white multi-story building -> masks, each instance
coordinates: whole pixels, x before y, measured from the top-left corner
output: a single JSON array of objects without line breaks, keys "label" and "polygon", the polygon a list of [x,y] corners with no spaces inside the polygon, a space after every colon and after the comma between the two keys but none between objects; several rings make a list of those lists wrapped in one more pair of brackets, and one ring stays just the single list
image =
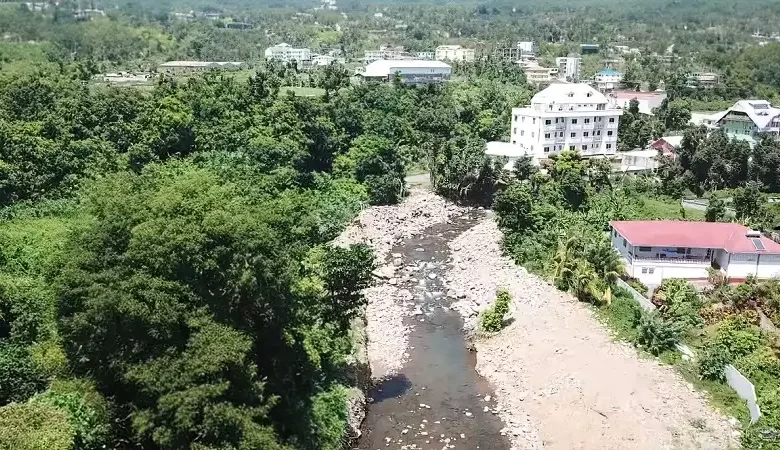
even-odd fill
[{"label": "white multi-story building", "polygon": [[535,54],[536,50],[536,47],[534,41],[518,41],[517,46],[521,52],[527,54]]},{"label": "white multi-story building", "polygon": [[693,280],[707,280],[710,268],[717,270],[730,281],[741,281],[752,275],[760,279],[780,277],[780,245],[743,225],[737,223],[653,220],[639,221],[614,221],[610,222],[612,246],[625,260],[627,273],[648,285],[660,284],[665,278],[681,278]]},{"label": "white multi-story building", "polygon": [[357,72],[357,75],[361,77],[366,81],[378,81],[380,82],[391,81],[397,76],[403,83],[418,84],[434,83],[444,81],[449,79],[452,71],[451,66],[441,61],[419,60],[378,60],[369,64]]},{"label": "white multi-story building", "polygon": [[612,91],[620,87],[620,84],[623,79],[623,73],[617,71],[612,69],[603,69],[595,75],[594,80],[599,91]]},{"label": "white multi-story building", "polygon": [[364,60],[366,64],[383,59],[390,60],[413,59],[413,56],[402,46],[380,46],[379,50],[368,50],[364,52]]},{"label": "white multi-story building", "polygon": [[598,156],[614,156],[616,152],[616,145],[619,119],[622,111],[611,104],[605,96],[586,84],[554,83],[533,97],[530,105],[512,110],[510,143],[519,146],[521,152],[531,154],[539,160],[566,150],[578,151],[583,157]]},{"label": "white multi-story building", "polygon": [[317,55],[312,57],[312,66],[328,66],[339,60],[335,57],[330,55]]},{"label": "white multi-story building", "polygon": [[528,83],[538,86],[550,84],[554,80],[556,79],[558,72],[558,68],[549,68],[541,66],[534,60],[521,60],[519,63],[526,77]]},{"label": "white multi-story building", "polygon": [[579,57],[559,57],[555,59],[559,70],[558,73],[559,78],[570,81],[579,82],[581,75],[581,65],[582,59]]},{"label": "white multi-story building", "polygon": [[288,63],[294,61],[310,61],[312,57],[311,52],[309,48],[294,48],[290,45],[286,43],[282,43],[268,48],[265,51],[265,58],[268,60],[276,60],[286,62]]},{"label": "white multi-story building", "polygon": [[439,61],[474,61],[475,57],[475,50],[466,48],[459,45],[440,45],[435,50],[435,59]]}]

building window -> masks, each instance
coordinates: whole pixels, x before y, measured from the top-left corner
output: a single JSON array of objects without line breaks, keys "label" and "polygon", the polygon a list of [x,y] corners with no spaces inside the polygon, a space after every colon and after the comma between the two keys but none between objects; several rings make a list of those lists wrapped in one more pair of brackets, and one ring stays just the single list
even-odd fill
[{"label": "building window", "polygon": [[642,273],[645,274],[649,273],[648,272],[648,268],[644,267],[642,269]]},{"label": "building window", "polygon": [[651,247],[640,246],[639,249],[640,252],[647,252],[651,251]]},{"label": "building window", "polygon": [[516,142],[514,139],[512,142],[513,145],[517,143]]},{"label": "building window", "polygon": [[601,131],[599,130],[597,130],[596,133],[596,135],[600,136],[601,135]]},{"label": "building window", "polygon": [[648,272],[649,274],[653,274],[654,272],[654,268],[648,268]]},{"label": "building window", "polygon": [[615,119],[614,117],[610,117],[609,119],[609,123],[614,123]]},{"label": "building window", "polygon": [[545,146],[543,149],[545,153],[549,152],[549,150],[550,150],[548,146]]},{"label": "building window", "polygon": [[535,124],[535,118],[532,118],[532,124]]},{"label": "building window", "polygon": [[588,148],[588,146],[586,145],[582,145],[582,150],[587,150]]},{"label": "building window", "polygon": [[532,138],[535,137],[535,131],[534,133],[532,130],[531,135]]},{"label": "building window", "polygon": [[571,138],[575,138],[576,137],[576,133],[572,133],[570,134]]},{"label": "building window", "polygon": [[517,122],[518,120],[518,115],[514,115],[514,121]]},{"label": "building window", "polygon": [[573,151],[575,150],[575,146],[574,145],[570,145],[569,148],[569,150]]},{"label": "building window", "polygon": [[584,132],[583,135],[583,137],[587,137],[589,136],[589,132]]},{"label": "building window", "polygon": [[607,136],[612,136],[613,134],[613,132],[611,131],[607,131]]},{"label": "building window", "polygon": [[610,143],[606,144],[606,149],[610,149],[612,148],[612,144],[608,144]]},{"label": "building window", "polygon": [[623,239],[622,242],[623,247],[626,247],[627,243],[626,239]]},{"label": "building window", "polygon": [[550,133],[545,133],[545,139],[549,139],[551,137]]},{"label": "building window", "polygon": [[534,148],[532,144],[530,147],[531,152],[532,151],[533,151]]},{"label": "building window", "polygon": [[525,120],[525,116],[521,117],[521,122],[524,122]]},{"label": "building window", "polygon": [[564,137],[564,132],[560,132],[559,135],[559,137]]},{"label": "building window", "polygon": [[572,119],[571,122],[573,124],[577,124],[577,119]]},{"label": "building window", "polygon": [[613,233],[614,237],[617,237],[618,235],[617,231],[615,230],[613,230]]},{"label": "building window", "polygon": [[586,124],[590,123],[590,119],[589,118],[585,118],[584,121],[585,125]]},{"label": "building window", "polygon": [[550,119],[546,119],[548,120],[545,120],[545,125],[550,125],[552,123]]},{"label": "building window", "polygon": [[686,248],[677,248],[676,250],[678,254],[685,254],[686,252]]},{"label": "building window", "polygon": [[513,134],[516,134],[517,132],[517,128],[515,128],[517,127],[513,128]]},{"label": "building window", "polygon": [[521,130],[520,132],[520,136],[524,136],[524,130]]}]

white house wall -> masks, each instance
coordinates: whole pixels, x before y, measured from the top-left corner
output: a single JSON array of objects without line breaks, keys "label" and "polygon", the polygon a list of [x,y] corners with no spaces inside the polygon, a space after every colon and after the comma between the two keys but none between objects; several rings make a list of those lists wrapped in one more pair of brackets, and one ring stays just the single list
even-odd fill
[{"label": "white house wall", "polygon": [[632,275],[647,285],[655,285],[660,284],[663,279],[672,278],[697,279],[704,279],[708,278],[708,274],[707,269],[711,266],[707,264],[675,263],[672,262],[668,263],[653,262],[645,263],[636,260],[632,268]]}]

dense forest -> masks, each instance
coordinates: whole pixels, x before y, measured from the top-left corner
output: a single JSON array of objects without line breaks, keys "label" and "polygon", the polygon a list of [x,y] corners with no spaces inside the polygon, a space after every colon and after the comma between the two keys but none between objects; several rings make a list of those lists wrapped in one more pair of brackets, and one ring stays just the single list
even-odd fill
[{"label": "dense forest", "polygon": [[183,80],[161,77],[152,90],[83,84],[75,63],[61,72],[5,73],[0,94],[0,180],[2,206],[0,226],[0,410],[0,449],[168,448],[338,449],[345,439],[346,399],[355,362],[351,325],[364,303],[361,293],[373,269],[373,254],[364,246],[341,248],[327,245],[365,204],[395,203],[405,195],[405,170],[428,160],[441,191],[480,193],[480,185],[492,189],[494,173],[483,157],[484,140],[502,138],[511,105],[528,100],[528,88],[485,78],[463,86],[432,86],[422,89],[397,85],[351,87],[320,98],[306,98],[280,92],[280,79],[272,72],[260,70],[244,82],[214,72]]}]

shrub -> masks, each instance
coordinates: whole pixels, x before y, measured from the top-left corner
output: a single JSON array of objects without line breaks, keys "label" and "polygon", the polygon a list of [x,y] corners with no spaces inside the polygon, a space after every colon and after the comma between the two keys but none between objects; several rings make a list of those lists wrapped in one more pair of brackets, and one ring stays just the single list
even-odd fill
[{"label": "shrub", "polygon": [[0,344],[0,406],[12,402],[24,402],[36,393],[45,389],[47,378],[43,372],[31,359],[28,351],[23,347],[12,344]]},{"label": "shrub", "polygon": [[58,408],[66,413],[73,432],[75,445],[80,450],[90,450],[102,448],[106,441],[110,428],[106,402],[90,382],[83,380],[58,380],[53,382],[49,390],[32,398],[30,402],[50,405]]},{"label": "shrub", "polygon": [[643,313],[639,321],[636,340],[639,345],[654,355],[658,355],[663,352],[674,348],[680,337],[681,331],[678,325],[664,320],[656,311]]},{"label": "shrub", "polygon": [[605,318],[616,332],[619,338],[633,341],[636,337],[636,328],[642,315],[642,308],[625,289],[617,288],[614,293],[612,302],[608,305],[603,306],[598,310]]},{"label": "shrub", "polygon": [[312,398],[312,427],[313,439],[316,448],[324,450],[341,450],[345,443],[347,427],[347,391],[343,386],[337,385],[330,390],[319,393]]},{"label": "shrub", "polygon": [[733,365],[755,385],[762,385],[776,382],[780,377],[780,361],[772,349],[766,346],[761,346],[760,348],[745,356],[734,361]]},{"label": "shrub", "polygon": [[729,351],[725,346],[717,344],[711,344],[705,347],[698,359],[698,370],[700,378],[718,381],[723,381],[725,378],[723,369],[725,365],[731,363],[732,357]]},{"label": "shrub", "polygon": [[497,297],[493,305],[482,313],[481,320],[481,327],[483,331],[492,332],[499,332],[503,327],[505,315],[509,312],[509,305],[511,301],[511,296],[506,290],[501,290],[497,293]]},{"label": "shrub", "polygon": [[74,433],[66,413],[53,405],[41,403],[26,403],[24,404],[13,404],[0,408],[0,450],[71,450],[73,446],[73,439]]}]

